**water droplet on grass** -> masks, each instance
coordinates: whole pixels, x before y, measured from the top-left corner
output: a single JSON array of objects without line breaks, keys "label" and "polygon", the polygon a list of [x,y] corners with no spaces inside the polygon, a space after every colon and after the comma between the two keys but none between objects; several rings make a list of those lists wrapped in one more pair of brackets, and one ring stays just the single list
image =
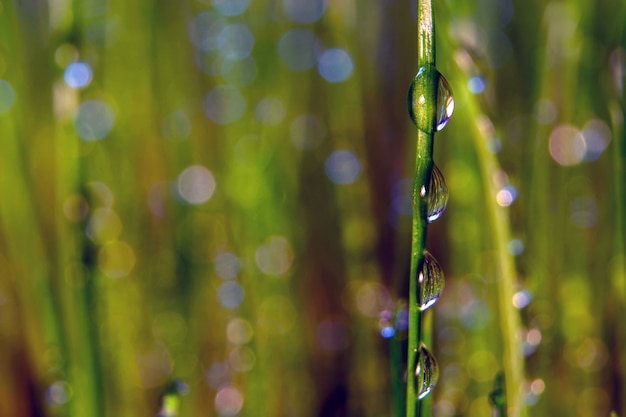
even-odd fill
[{"label": "water droplet on grass", "polygon": [[[454,110],[454,97],[450,86],[446,79],[438,72],[434,66],[426,66],[420,68],[409,88],[408,101],[408,108],[410,116],[418,128],[428,133],[441,130],[445,127],[452,115]],[[436,87],[437,88],[436,95],[437,98],[436,103],[429,102],[430,98],[427,93]]]},{"label": "water droplet on grass", "polygon": [[443,290],[444,284],[444,275],[440,266],[436,260],[426,249],[424,252],[424,258],[421,270],[418,277],[419,290],[417,299],[420,310],[425,311],[437,302]]},{"label": "water droplet on grass", "polygon": [[446,209],[449,195],[445,180],[442,173],[436,165],[433,165],[433,169],[430,177],[429,186],[427,190],[422,189],[421,195],[422,197],[426,196],[427,200],[427,220],[429,224],[437,220]]},{"label": "water droplet on grass", "polygon": [[415,373],[416,383],[416,389],[419,400],[424,399],[432,390],[438,381],[439,375],[439,368],[436,359],[428,350],[424,344],[421,344],[417,353]]},{"label": "water droplet on grass", "polygon": [[493,408],[493,415],[498,416],[502,415],[502,411],[506,410],[506,404],[505,387],[504,374],[501,372],[496,375],[493,389],[489,395],[489,401]]}]

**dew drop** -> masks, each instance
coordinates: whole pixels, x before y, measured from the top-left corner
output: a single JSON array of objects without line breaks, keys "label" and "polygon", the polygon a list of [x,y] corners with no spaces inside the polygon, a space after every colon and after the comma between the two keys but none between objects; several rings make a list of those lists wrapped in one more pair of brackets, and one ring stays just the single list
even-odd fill
[{"label": "dew drop", "polygon": [[438,219],[446,209],[448,200],[448,191],[445,180],[442,173],[436,165],[433,165],[433,169],[430,177],[429,186],[425,193],[422,191],[420,195],[427,198],[427,219],[428,223],[432,223]]},{"label": "dew drop", "polygon": [[421,311],[425,311],[437,302],[444,288],[444,275],[442,269],[434,257],[426,250],[424,252],[424,259],[418,277],[419,290],[417,299],[418,305]]},{"label": "dew drop", "polygon": [[[447,80],[438,72],[434,66],[425,66],[420,68],[410,86],[408,96],[408,108],[410,116],[418,128],[428,133],[441,130],[445,127],[452,115],[454,110],[454,97],[450,86]],[[434,87],[437,84],[437,103],[428,103],[427,91]]]},{"label": "dew drop", "polygon": [[417,353],[415,373],[416,383],[416,389],[419,401],[423,399],[432,391],[438,380],[439,376],[439,368],[435,357],[431,354],[422,342]]},{"label": "dew drop", "polygon": [[494,415],[500,415],[500,410],[506,410],[506,403],[504,374],[501,372],[496,375],[493,389],[490,393],[488,398],[490,403],[494,409]]}]

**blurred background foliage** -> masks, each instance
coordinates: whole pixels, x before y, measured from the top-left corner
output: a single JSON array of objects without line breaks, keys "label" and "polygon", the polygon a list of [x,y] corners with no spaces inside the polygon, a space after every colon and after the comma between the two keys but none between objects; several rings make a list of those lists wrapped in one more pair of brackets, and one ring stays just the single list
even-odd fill
[{"label": "blurred background foliage", "polygon": [[[410,198],[415,132],[406,110],[407,86],[416,72],[416,0],[133,0],[1,0],[0,5],[0,415],[16,417],[71,416],[392,416],[392,383],[403,376],[390,374],[388,339],[402,337],[395,315],[406,294],[410,241]],[[435,2],[439,68],[455,91],[456,113],[446,128],[436,135],[435,159],[447,180],[451,199],[446,214],[429,228],[429,248],[446,271],[446,292],[433,310],[433,350],[439,361],[441,379],[430,398],[435,416],[490,416],[489,393],[504,366],[503,340],[512,336],[525,360],[524,397],[528,416],[608,416],[612,410],[626,416],[625,392],[624,145],[625,3],[619,0],[592,1],[442,0]],[[513,299],[503,299],[497,285],[505,279],[515,283]],[[512,304],[521,321],[517,329],[506,325]]]}]

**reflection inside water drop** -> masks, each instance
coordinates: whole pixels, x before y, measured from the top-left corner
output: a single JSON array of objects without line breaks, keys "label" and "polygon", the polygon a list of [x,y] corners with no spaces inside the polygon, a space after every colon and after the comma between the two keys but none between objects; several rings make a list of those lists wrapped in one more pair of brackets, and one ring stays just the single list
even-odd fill
[{"label": "reflection inside water drop", "polygon": [[416,353],[417,354],[415,371],[416,385],[416,391],[419,400],[424,399],[432,390],[438,381],[439,375],[439,370],[437,362],[435,358],[428,350],[424,344],[422,343]]},{"label": "reflection inside water drop", "polygon": [[[409,88],[408,99],[408,108],[410,116],[418,128],[428,133],[442,130],[446,125],[450,119],[453,113],[455,104],[451,87],[445,78],[438,72],[434,66],[425,66],[420,68]],[[436,103],[432,103],[428,93],[433,87],[428,83],[435,83],[436,89]]]},{"label": "reflection inside water drop", "polygon": [[424,251],[424,258],[418,278],[419,289],[418,294],[418,306],[420,310],[425,311],[437,302],[443,290],[444,284],[444,275],[440,266],[436,260],[428,251]]},{"label": "reflection inside water drop", "polygon": [[433,169],[430,177],[429,186],[425,193],[424,192],[423,186],[420,194],[423,198],[426,193],[427,203],[427,220],[429,224],[437,220],[446,209],[448,200],[448,191],[446,183],[442,173],[436,165],[433,165]]}]

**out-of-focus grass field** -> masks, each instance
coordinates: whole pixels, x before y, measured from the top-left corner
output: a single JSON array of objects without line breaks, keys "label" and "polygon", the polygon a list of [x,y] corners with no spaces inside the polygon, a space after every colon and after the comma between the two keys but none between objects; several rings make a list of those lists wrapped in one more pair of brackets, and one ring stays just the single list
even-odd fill
[{"label": "out-of-focus grass field", "polygon": [[[0,0],[0,417],[268,416],[273,417],[394,417],[392,384],[403,377],[390,372],[389,338],[402,337],[393,319],[406,291],[410,249],[411,182],[416,131],[406,111],[407,88],[416,71],[416,0],[130,0]],[[525,362],[525,411],[527,416],[626,416],[626,345],[624,77],[626,6],[622,0],[579,1],[436,0],[437,67],[455,91],[455,114],[446,128],[435,136],[435,160],[447,180],[450,196],[447,212],[429,228],[428,247],[447,273],[445,293],[429,314],[433,323],[432,348],[440,367],[439,383],[429,398],[435,416],[492,416],[488,398],[499,372],[508,366],[502,342],[512,336]],[[513,299],[501,298],[501,282],[515,283]],[[505,325],[510,314],[519,314],[519,329]]]}]

